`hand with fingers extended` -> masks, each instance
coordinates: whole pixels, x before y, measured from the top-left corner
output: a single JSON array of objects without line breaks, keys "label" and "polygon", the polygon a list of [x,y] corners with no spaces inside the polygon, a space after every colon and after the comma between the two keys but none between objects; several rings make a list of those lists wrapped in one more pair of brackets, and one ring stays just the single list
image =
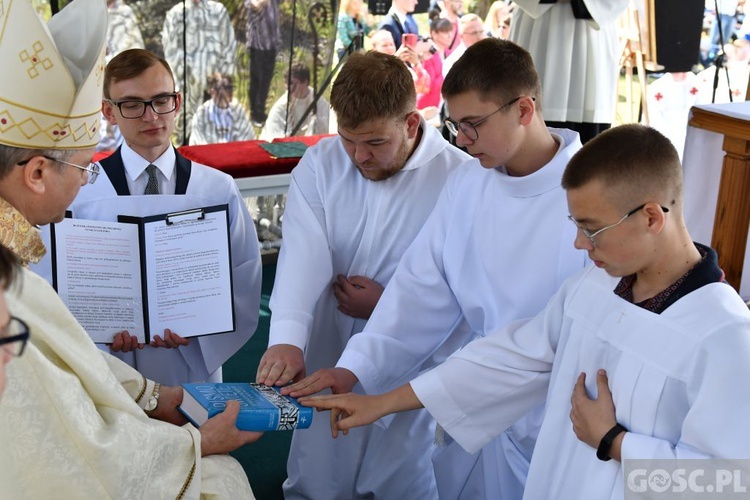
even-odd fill
[{"label": "hand with fingers extended", "polygon": [[137,337],[130,335],[128,331],[127,330],[116,333],[114,336],[112,344],[109,345],[112,352],[130,352],[139,349],[143,349],[144,345],[143,343],[139,343]]},{"label": "hand with fingers extended", "polygon": [[333,394],[341,394],[350,392],[358,381],[357,377],[349,370],[344,368],[331,368],[329,369],[322,369],[317,371],[311,375],[291,385],[282,388],[280,393],[296,398],[311,395],[319,392],[328,388],[332,390]]},{"label": "hand with fingers extended", "polygon": [[283,386],[292,381],[298,381],[305,377],[305,368],[303,352],[300,348],[289,344],[278,344],[269,347],[261,358],[256,375],[256,382],[264,384],[268,386]]},{"label": "hand with fingers extended", "polygon": [[380,395],[366,396],[352,393],[333,395],[307,396],[299,399],[300,404],[320,410],[331,410],[330,422],[333,437],[336,438],[340,430],[346,435],[351,428],[370,424],[388,414],[423,408],[422,402],[417,397],[410,384],[406,384],[398,388]]},{"label": "hand with fingers extended", "polygon": [[597,377],[597,398],[591,399],[587,396],[585,385],[585,373],[581,373],[577,380],[572,394],[570,418],[573,425],[573,429],[578,439],[596,449],[605,434],[617,423],[612,395],[608,385],[608,379],[605,370],[598,370]]},{"label": "hand with fingers extended", "polygon": [[190,344],[190,339],[186,339],[173,332],[169,329],[165,329],[163,338],[157,335],[155,335],[150,343],[151,347],[170,348],[178,348],[181,346],[186,346]]},{"label": "hand with fingers extended", "polygon": [[384,396],[368,396],[352,393],[345,394],[312,396],[302,398],[298,401],[304,406],[311,406],[319,410],[330,410],[330,420],[332,435],[335,439],[340,431],[347,435],[349,429],[370,424],[388,414],[382,411],[384,407],[378,399]]},{"label": "hand with fingers extended", "polygon": [[363,276],[355,276],[347,277],[342,275],[338,275],[336,280],[333,284],[334,294],[339,304],[338,310],[345,314],[356,318],[369,319],[384,289],[382,285],[373,280]]},{"label": "hand with fingers extended", "polygon": [[236,428],[236,420],[240,409],[240,405],[238,401],[229,401],[224,411],[207,420],[200,428],[201,438],[201,452],[202,456],[206,456],[214,454],[224,454],[235,450],[243,445],[257,441],[264,434],[261,432],[242,431]]}]

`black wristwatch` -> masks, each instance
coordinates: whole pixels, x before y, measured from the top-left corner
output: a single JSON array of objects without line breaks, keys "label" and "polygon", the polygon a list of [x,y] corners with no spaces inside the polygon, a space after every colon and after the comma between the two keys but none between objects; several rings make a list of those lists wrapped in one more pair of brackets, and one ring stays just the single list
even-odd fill
[{"label": "black wristwatch", "polygon": [[613,428],[608,431],[600,441],[596,454],[598,459],[604,461],[608,461],[612,458],[609,455],[614,440],[620,433],[629,431],[625,427],[618,423]]}]

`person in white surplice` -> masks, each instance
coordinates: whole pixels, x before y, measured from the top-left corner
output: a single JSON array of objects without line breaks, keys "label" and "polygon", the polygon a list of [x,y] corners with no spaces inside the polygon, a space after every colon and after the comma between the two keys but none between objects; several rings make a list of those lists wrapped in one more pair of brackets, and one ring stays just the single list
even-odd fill
[{"label": "person in white surplice", "polygon": [[546,396],[546,411],[532,460],[524,496],[525,500],[622,499],[626,495],[625,467],[630,459],[750,458],[750,430],[745,419],[750,412],[750,398],[738,397],[736,382],[750,379],[750,312],[737,293],[726,283],[713,249],[691,241],[683,220],[682,171],[677,152],[665,136],[653,129],[639,125],[625,125],[606,131],[585,145],[570,161],[563,177],[571,220],[578,228],[575,246],[587,251],[594,264],[568,280],[539,315],[528,321],[514,323],[468,345],[437,368],[387,394],[367,397],[353,395],[312,397],[303,404],[334,409],[334,434],[394,412],[425,407],[468,452],[476,451]]},{"label": "person in white surplice", "polygon": [[[488,38],[470,46],[448,75],[442,87],[450,117],[445,125],[456,134],[456,143],[478,159],[463,164],[449,180],[428,223],[407,251],[364,331],[350,340],[335,369],[313,375],[292,390],[309,383],[308,388],[292,395],[308,394],[322,389],[329,374],[338,392],[350,389],[337,379],[351,380],[352,373],[370,395],[396,388],[422,370],[441,362],[451,351],[516,319],[531,317],[540,311],[566,278],[586,266],[585,254],[572,248],[575,230],[565,217],[565,196],[560,184],[566,163],[581,146],[576,132],[546,128],[542,114],[541,85],[529,53],[511,42]],[[541,415],[541,407],[477,454],[468,454],[448,436],[434,451],[433,463],[440,499],[515,499],[521,495]],[[452,328],[466,321],[468,328]]]},{"label": "person in white surplice", "polygon": [[617,19],[628,7],[628,0],[516,0],[508,39],[524,47],[531,53],[544,86],[545,118],[550,126],[570,128],[579,132],[584,143],[601,131],[610,127],[615,115],[620,51],[617,30]]},{"label": "person in white surplice", "polygon": [[[124,143],[110,156],[100,161],[102,170],[99,182],[79,194],[70,206],[74,218],[95,220],[116,221],[119,215],[150,216],[210,206],[227,204],[229,208],[230,251],[232,268],[232,288],[236,329],[232,332],[187,339],[180,337],[179,332],[168,329],[153,336],[151,344],[139,345],[136,338],[127,332],[112,332],[113,340],[108,350],[146,376],[161,383],[175,385],[192,382],[221,382],[223,364],[246,343],[255,332],[259,316],[261,277],[261,262],[255,227],[234,180],[224,172],[187,160],[171,145],[170,138],[182,100],[180,94],[175,92],[175,83],[168,62],[149,51],[140,49],[131,49],[118,54],[105,68],[102,112],[109,122],[118,126],[124,137]],[[145,194],[149,176],[147,171],[150,164],[155,165],[158,194]],[[44,276],[51,267],[46,258],[39,267]]]},{"label": "person in white surplice", "polygon": [[[253,499],[252,491],[241,465],[226,453],[260,437],[260,433],[241,432],[234,426],[240,404],[234,403],[197,430],[176,409],[182,398],[181,387],[160,386],[109,354],[99,351],[50,285],[26,266],[39,260],[46,251],[38,226],[63,220],[67,208],[82,187],[101,177],[95,165],[90,163],[97,143],[106,39],[106,5],[100,0],[75,0],[51,18],[46,27],[30,2],[6,2],[0,40],[0,63],[6,72],[0,82],[0,94],[8,100],[2,103],[0,141],[0,244],[10,249],[24,265],[17,284],[6,292],[7,309],[26,323],[29,336],[24,352],[7,366],[7,384],[0,407],[0,498],[21,500],[103,498],[129,499],[206,498]],[[43,51],[35,66],[30,59],[18,56],[33,47]],[[33,126],[50,133],[31,133]],[[2,318],[4,329],[14,327]]]},{"label": "person in white surplice", "polygon": [[[427,125],[416,110],[416,96],[411,74],[400,59],[374,51],[350,56],[331,88],[331,105],[338,118],[338,137],[324,139],[307,151],[293,172],[284,218],[284,234],[270,306],[272,313],[269,346],[258,367],[257,382],[281,385],[322,368],[333,367],[349,338],[361,332],[381,292],[390,279],[399,260],[428,217],[449,174],[470,157],[446,142],[433,126]],[[347,441],[332,441],[327,420],[315,418],[311,427],[293,434],[284,489],[286,499],[308,498],[349,500],[355,498],[435,498],[435,484],[430,459],[435,423],[422,411],[398,417],[389,430],[370,428],[357,430]]]}]

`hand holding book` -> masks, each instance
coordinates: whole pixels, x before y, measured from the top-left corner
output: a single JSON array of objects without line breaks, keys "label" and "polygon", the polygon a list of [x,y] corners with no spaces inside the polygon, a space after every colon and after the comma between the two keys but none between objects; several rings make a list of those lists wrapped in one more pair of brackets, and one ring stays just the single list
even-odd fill
[{"label": "hand holding book", "polygon": [[237,401],[228,401],[224,411],[209,419],[200,427],[201,439],[201,455],[206,456],[214,454],[223,454],[231,452],[244,445],[257,441],[263,434],[262,432],[246,431],[239,430],[236,426],[236,422],[240,409],[240,403]]}]

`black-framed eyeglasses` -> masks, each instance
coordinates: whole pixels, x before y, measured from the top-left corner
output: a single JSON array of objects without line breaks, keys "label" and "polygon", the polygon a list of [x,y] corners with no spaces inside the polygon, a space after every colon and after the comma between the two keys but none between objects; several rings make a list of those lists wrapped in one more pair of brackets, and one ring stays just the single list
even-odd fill
[{"label": "black-framed eyeglasses", "polygon": [[[465,136],[472,141],[478,140],[479,136],[477,128],[489,118],[493,115],[514,104],[525,96],[520,96],[511,100],[491,113],[474,122],[471,122],[464,120],[458,122],[450,118],[446,118],[444,122],[450,133],[455,137],[457,137],[459,130],[464,133]],[[534,97],[531,97],[532,101],[536,101]]]},{"label": "black-framed eyeglasses", "polygon": [[[100,170],[100,166],[95,163],[89,163],[89,166],[84,166],[58,159],[49,156],[43,155],[39,155],[48,160],[56,162],[66,165],[74,167],[78,169],[86,172],[87,178],[87,182],[92,185],[96,180],[99,174]],[[27,164],[31,159],[31,158],[17,163],[17,165],[22,166]]]},{"label": "black-framed eyeglasses", "polygon": [[[595,237],[603,232],[620,224],[628,218],[643,209],[647,205],[644,203],[625,214],[621,219],[614,223],[592,232],[582,226],[574,219],[572,215],[568,215],[568,219],[575,224],[580,231],[588,238],[593,246],[597,248]],[[660,206],[661,210],[665,213],[669,212],[668,207]]]},{"label": "black-framed eyeglasses", "polygon": [[24,321],[18,318],[11,316],[9,322],[0,334],[0,348],[12,356],[17,357],[22,355],[24,351],[30,335],[29,327]]},{"label": "black-framed eyeglasses", "polygon": [[157,114],[167,114],[173,112],[176,108],[178,92],[160,95],[150,100],[129,100],[129,99],[117,101],[109,99],[103,99],[112,105],[117,106],[123,118],[130,119],[137,119],[142,117],[145,113],[148,105]]}]

